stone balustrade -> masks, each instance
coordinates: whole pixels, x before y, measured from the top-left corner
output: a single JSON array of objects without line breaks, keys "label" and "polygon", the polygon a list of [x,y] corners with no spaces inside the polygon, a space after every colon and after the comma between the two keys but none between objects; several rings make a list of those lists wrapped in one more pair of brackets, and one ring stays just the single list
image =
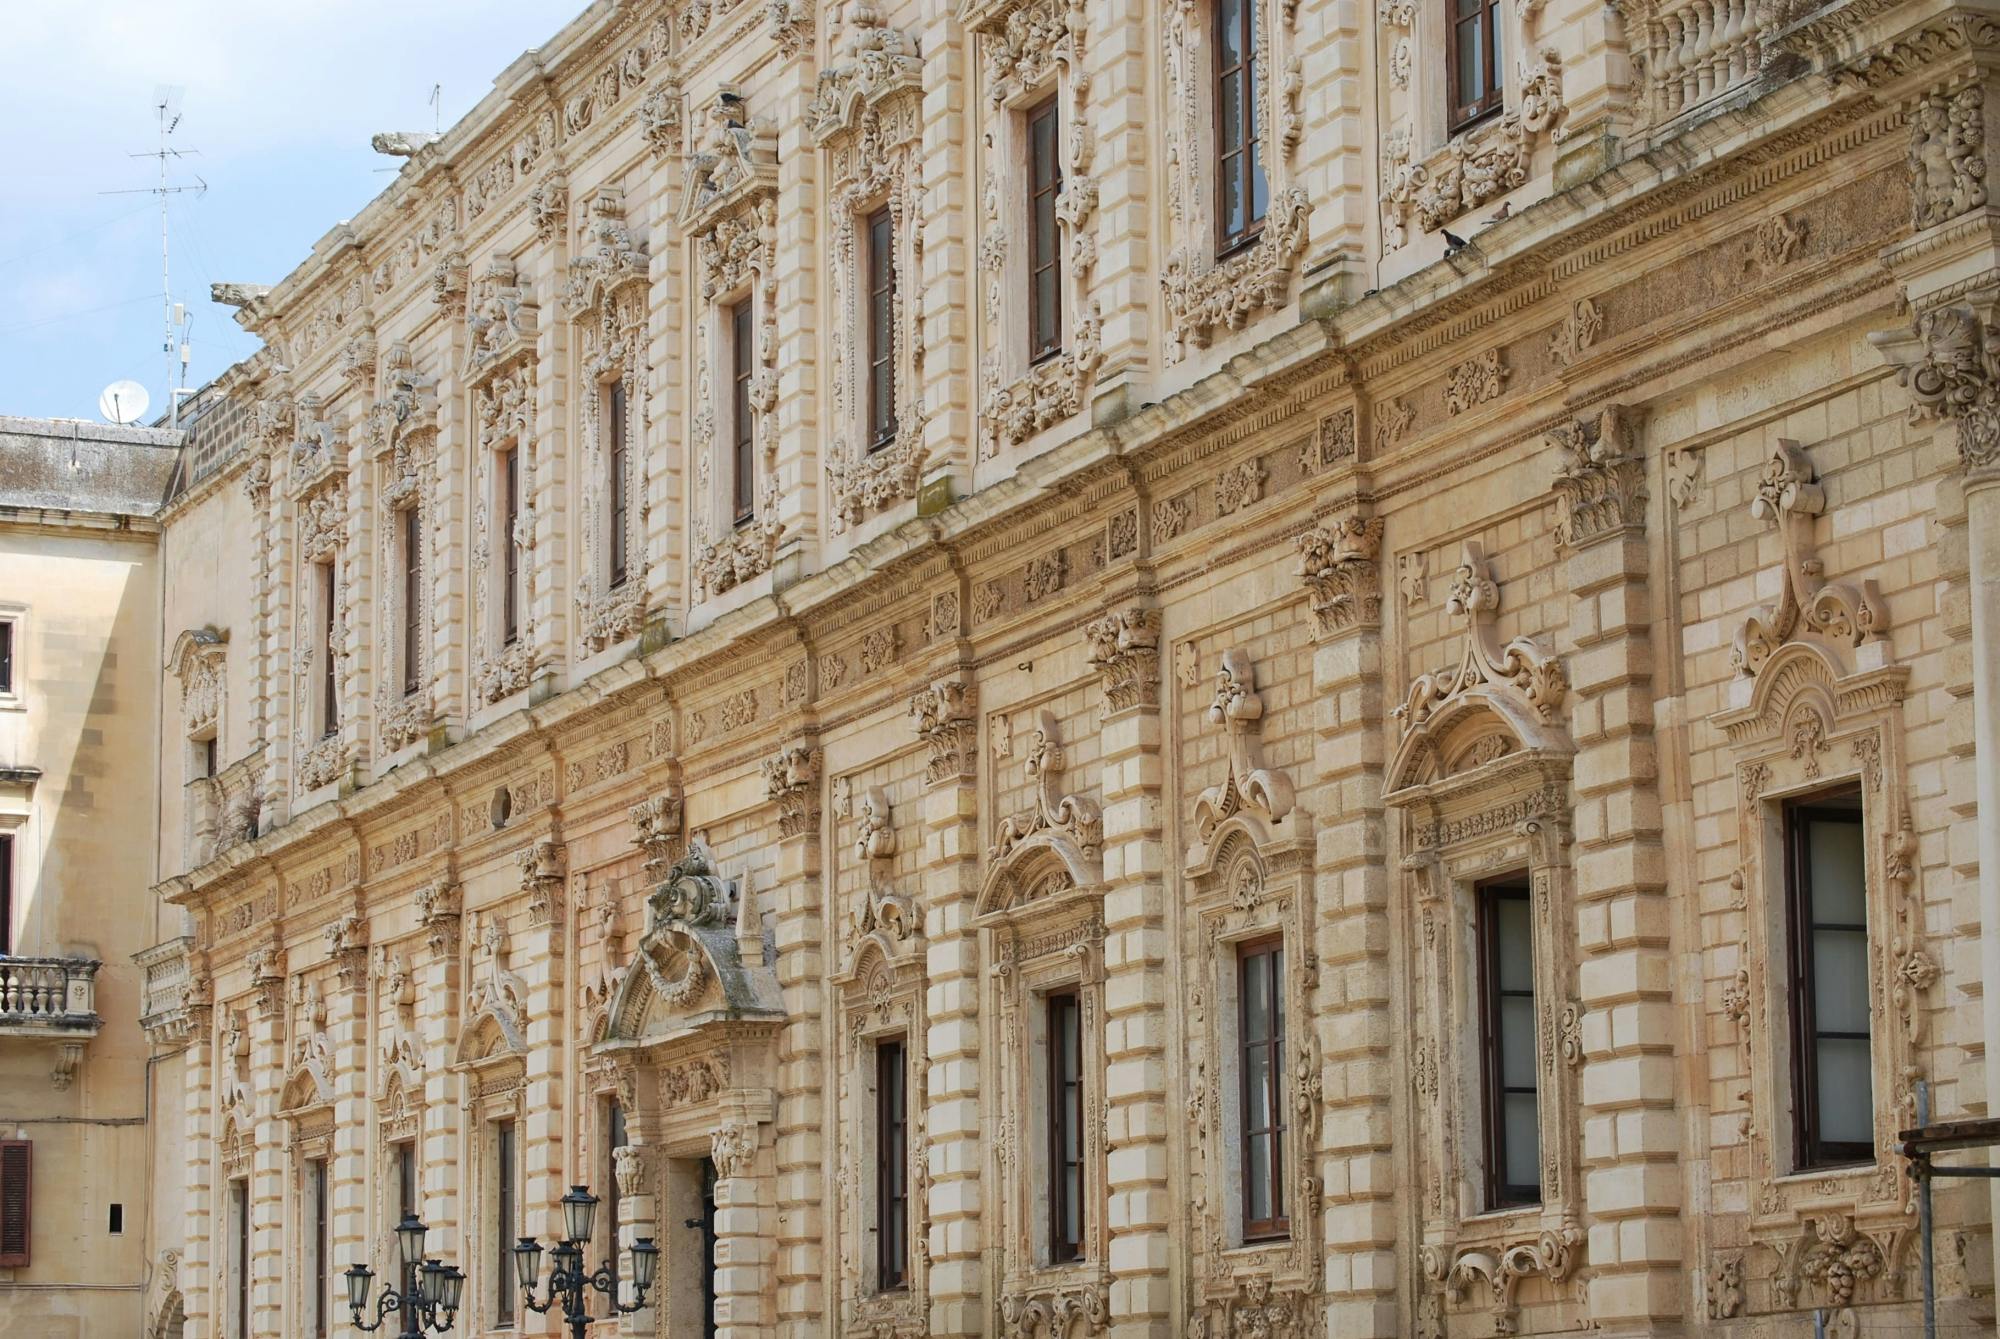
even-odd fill
[{"label": "stone balustrade", "polygon": [[1758,75],[1761,63],[1764,31],[1755,0],[1668,0],[1647,6],[1634,16],[1632,31],[1633,58],[1640,71],[1650,121],[1655,127],[1697,108]]},{"label": "stone balustrade", "polygon": [[95,975],[102,963],[86,958],[0,956],[0,1035],[39,1035],[53,1033],[95,1035],[102,1025],[95,1007]]}]

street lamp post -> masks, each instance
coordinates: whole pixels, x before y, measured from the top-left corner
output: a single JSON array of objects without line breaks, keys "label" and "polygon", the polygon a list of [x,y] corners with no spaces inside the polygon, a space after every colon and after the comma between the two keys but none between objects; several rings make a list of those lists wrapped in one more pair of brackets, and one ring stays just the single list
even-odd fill
[{"label": "street lamp post", "polygon": [[588,1300],[590,1289],[606,1295],[615,1313],[629,1314],[643,1308],[656,1275],[659,1251],[652,1238],[639,1238],[631,1248],[635,1297],[629,1306],[618,1301],[619,1280],[611,1265],[600,1266],[595,1272],[586,1272],[585,1249],[591,1237],[595,1208],[600,1201],[583,1186],[573,1186],[561,1201],[565,1217],[566,1238],[553,1249],[547,1300],[537,1303],[534,1294],[543,1248],[535,1239],[523,1235],[513,1247],[518,1280],[527,1306],[536,1313],[546,1313],[560,1304],[563,1322],[569,1327],[573,1339],[584,1339],[588,1322]]},{"label": "street lamp post", "polygon": [[424,1259],[424,1238],[428,1228],[413,1213],[406,1213],[396,1229],[401,1256],[402,1291],[388,1287],[377,1300],[375,1321],[371,1324],[362,1320],[374,1279],[373,1271],[359,1262],[344,1272],[354,1328],[369,1334],[383,1328],[391,1311],[404,1312],[406,1328],[400,1332],[397,1339],[422,1339],[425,1328],[440,1333],[450,1330],[462,1298],[464,1275],[458,1268],[445,1266],[437,1259]]}]

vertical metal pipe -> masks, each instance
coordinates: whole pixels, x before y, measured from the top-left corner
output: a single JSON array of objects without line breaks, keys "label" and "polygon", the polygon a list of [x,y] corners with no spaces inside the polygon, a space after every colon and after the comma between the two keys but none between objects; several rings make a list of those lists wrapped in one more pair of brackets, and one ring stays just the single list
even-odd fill
[{"label": "vertical metal pipe", "polygon": [[[1932,1205],[1932,1182],[1927,1158],[1917,1164],[1919,1184],[1919,1225],[1921,1250],[1923,1311],[1923,1332],[1926,1339],[1936,1339],[1935,1274]],[[1917,1124],[1920,1130],[1930,1124],[1930,1100],[1928,1080],[1919,1080],[1916,1085],[1916,1108]]]}]

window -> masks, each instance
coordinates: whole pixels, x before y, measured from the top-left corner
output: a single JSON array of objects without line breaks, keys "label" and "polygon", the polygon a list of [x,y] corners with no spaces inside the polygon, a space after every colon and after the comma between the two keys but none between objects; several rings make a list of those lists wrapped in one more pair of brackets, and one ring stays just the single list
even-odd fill
[{"label": "window", "polygon": [[0,619],[0,695],[11,695],[15,693],[14,670],[14,647],[16,623],[12,618]]},{"label": "window", "polygon": [[424,611],[421,522],[419,509],[413,505],[398,512],[403,562],[402,625],[403,694],[407,697],[414,695],[421,686],[422,647],[421,643]]},{"label": "window", "polygon": [[517,1234],[516,1210],[515,1123],[511,1120],[495,1121],[493,1128],[493,1148],[496,1165],[493,1183],[495,1187],[493,1252],[490,1258],[495,1272],[495,1297],[494,1324],[511,1326],[515,1321],[515,1277],[512,1250]]},{"label": "window", "polygon": [[118,1236],[124,1233],[124,1206],[118,1202],[114,1202],[109,1205],[108,1212],[107,1231],[109,1235]]},{"label": "window", "polygon": [[1259,0],[1215,0],[1214,85],[1216,139],[1218,250],[1226,253],[1253,241],[1268,210],[1268,186],[1260,159],[1262,130],[1257,92],[1258,84]]},{"label": "window", "polygon": [[732,436],[733,441],[732,492],[732,516],[735,524],[743,525],[755,518],[754,445],[754,424],[751,395],[754,364],[754,343],[751,300],[746,299],[730,308]]},{"label": "window", "polygon": [[1450,17],[1447,51],[1447,77],[1450,94],[1448,128],[1453,134],[1501,108],[1503,101],[1501,46],[1502,29],[1500,0],[1446,0]]},{"label": "window", "polygon": [[217,736],[211,734],[205,739],[196,742],[199,756],[200,776],[213,780],[218,774]]},{"label": "window", "polygon": [[1285,1108],[1283,1088],[1284,1026],[1284,957],[1282,937],[1270,937],[1238,947],[1238,972],[1243,1196],[1243,1236],[1246,1241],[1280,1238],[1289,1234],[1283,1154]]},{"label": "window", "polygon": [[14,841],[12,834],[0,834],[0,957],[12,954],[14,947],[12,932],[14,913],[13,903]]},{"label": "window", "polygon": [[606,1263],[616,1274],[620,1249],[619,1234],[623,1209],[617,1174],[616,1151],[628,1143],[625,1114],[620,1103],[613,1099],[603,1107],[603,1127],[605,1134],[605,1147],[602,1184],[606,1186],[605,1206],[607,1230],[603,1238],[606,1244]]},{"label": "window", "polygon": [[250,1339],[252,1308],[251,1237],[249,1187],[247,1178],[230,1181],[231,1215],[234,1227],[233,1242],[236,1270],[234,1305],[235,1318],[234,1339]]},{"label": "window", "polygon": [[1786,866],[1796,1164],[1801,1169],[1868,1161],[1874,1157],[1870,1045],[1868,939],[1861,796],[1858,787],[1791,803],[1785,806]]},{"label": "window", "polygon": [[312,1324],[312,1334],[318,1339],[325,1339],[329,1331],[330,1265],[328,1164],[324,1158],[308,1161],[306,1179],[312,1217],[312,1265],[309,1285],[311,1290],[307,1308]]},{"label": "window", "polygon": [[502,493],[500,509],[503,521],[501,534],[502,552],[501,632],[503,645],[511,646],[517,641],[520,631],[519,591],[520,579],[520,546],[516,535],[519,513],[518,449],[510,449],[500,453],[499,472]]},{"label": "window", "polygon": [[627,395],[623,380],[611,382],[608,392],[608,432],[609,436],[607,493],[609,512],[606,530],[609,553],[608,585],[614,589],[624,584],[628,574],[627,535],[628,525],[627,469],[628,455]]},{"label": "window", "polygon": [[703,1324],[702,1331],[703,1339],[715,1339],[717,1331],[716,1318],[717,1171],[711,1158],[702,1158],[700,1164],[701,1216],[700,1220],[701,1244],[700,1273]]},{"label": "window", "polygon": [[0,1268],[26,1268],[31,1262],[32,1176],[32,1140],[0,1140]]},{"label": "window", "polygon": [[1056,208],[1062,185],[1059,151],[1059,122],[1056,102],[1052,97],[1027,114],[1029,197],[1030,202],[1028,236],[1030,360],[1036,362],[1061,352],[1062,345],[1062,300]]},{"label": "window", "polygon": [[332,735],[339,727],[339,712],[335,565],[330,561],[318,565],[321,585],[321,626],[322,735]]},{"label": "window", "polygon": [[894,233],[890,211],[886,206],[871,213],[866,220],[867,287],[866,340],[869,383],[867,399],[870,446],[874,450],[892,441],[896,433],[894,341],[894,312],[896,296],[896,280],[893,249]]},{"label": "window", "polygon": [[1541,1201],[1540,1145],[1536,1058],[1533,943],[1529,886],[1518,877],[1481,884],[1475,890],[1480,993],[1481,1080],[1484,1097],[1484,1155],[1487,1208],[1494,1209],[1537,1204]]},{"label": "window", "polygon": [[1080,1000],[1074,990],[1049,994],[1046,998],[1049,1124],[1048,1195],[1050,1263],[1064,1263],[1078,1259],[1082,1251],[1084,1207],[1082,1043]]},{"label": "window", "polygon": [[[405,1216],[417,1213],[420,1200],[416,1161],[416,1145],[414,1141],[397,1143],[394,1147],[398,1193],[396,1218],[398,1222]],[[413,1307],[407,1304],[398,1310],[401,1327],[407,1331],[417,1328]],[[401,1260],[400,1252],[392,1240],[391,1259]],[[399,1276],[396,1283],[399,1292],[407,1291],[404,1285],[405,1280]]]},{"label": "window", "polygon": [[899,1290],[907,1286],[909,1209],[907,1179],[907,1131],[905,1047],[901,1037],[879,1041],[875,1048],[876,1072],[876,1185],[877,1287],[879,1291]]}]

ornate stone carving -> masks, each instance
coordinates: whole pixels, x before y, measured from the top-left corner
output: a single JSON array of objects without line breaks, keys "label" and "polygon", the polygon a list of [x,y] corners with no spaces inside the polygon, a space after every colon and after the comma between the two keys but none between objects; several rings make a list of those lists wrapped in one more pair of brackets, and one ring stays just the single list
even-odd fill
[{"label": "ornate stone carving", "polygon": [[1827,581],[1814,537],[1814,518],[1825,509],[1825,493],[1816,478],[1809,458],[1796,442],[1781,439],[1765,469],[1749,508],[1753,517],[1777,523],[1785,549],[1780,599],[1776,605],[1763,606],[1747,618],[1735,637],[1733,660],[1740,673],[1754,676],[1777,648],[1800,633],[1809,633],[1828,642],[1852,648],[1884,635],[1887,627],[1887,613],[1872,579],[1855,584]]},{"label": "ornate stone carving", "polygon": [[497,1025],[509,1049],[517,1054],[525,1051],[525,1037],[528,1018],[528,993],[525,981],[511,969],[509,939],[503,922],[497,918],[487,919],[479,936],[467,1009],[468,1023],[487,1016]]},{"label": "ornate stone carving", "polygon": [[1969,471],[1988,471],[2000,463],[2000,324],[1995,324],[1995,298],[1989,294],[1972,303],[1936,307],[1918,314],[1909,333],[1890,331],[1872,333],[1869,338],[1896,367],[1899,382],[1913,397],[1913,417],[1935,416],[1956,421],[1962,467]]},{"label": "ornate stone carving", "polygon": [[1002,1339],[1090,1339],[1108,1332],[1110,1317],[1108,1286],[1101,1281],[1003,1294],[1000,1305]]},{"label": "ornate stone carving", "polygon": [[1077,414],[1083,407],[1085,395],[1102,357],[1102,318],[1094,298],[1079,318],[1063,352],[1031,366],[1025,374],[1008,385],[989,385],[980,411],[988,432],[987,455],[1021,442],[1052,425]]},{"label": "ornate stone carving", "polygon": [[943,679],[917,691],[910,701],[910,714],[915,731],[928,747],[930,755],[925,774],[926,784],[935,784],[949,779],[969,776],[972,771],[976,746],[977,724],[972,712],[971,689],[959,679]]},{"label": "ornate stone carving", "polygon": [[1558,547],[1579,547],[1616,534],[1643,527],[1647,499],[1644,460],[1632,450],[1630,421],[1622,406],[1611,405],[1593,419],[1576,419],[1560,425],[1548,434],[1548,441],[1560,454],[1554,483],[1562,511],[1554,536]]},{"label": "ornate stone carving", "polygon": [[456,951],[460,927],[462,903],[461,889],[456,882],[447,879],[424,885],[416,891],[416,904],[419,924],[426,932],[428,946],[435,955],[442,956]]},{"label": "ornate stone carving", "polygon": [[1548,347],[1551,358],[1560,366],[1567,368],[1595,343],[1603,328],[1604,319],[1598,307],[1590,298],[1582,298],[1575,301],[1563,323],[1550,336]]},{"label": "ornate stone carving", "polygon": [[1213,700],[1205,715],[1210,724],[1224,727],[1228,748],[1228,770],[1222,781],[1204,790],[1195,801],[1193,815],[1197,843],[1209,845],[1223,822],[1240,813],[1248,813],[1269,826],[1283,821],[1293,808],[1293,787],[1286,773],[1265,768],[1261,748],[1261,720],[1265,706],[1256,689],[1254,665],[1247,652],[1234,648],[1224,651]]},{"label": "ornate stone carving", "polygon": [[1251,457],[1221,471],[1215,480],[1214,489],[1215,510],[1218,517],[1229,515],[1248,506],[1262,498],[1266,472],[1261,460]]},{"label": "ornate stone carving", "polygon": [[896,854],[896,841],[891,804],[885,789],[879,786],[871,786],[862,791],[856,816],[855,861],[862,864],[888,859]]},{"label": "ornate stone carving", "polygon": [[1542,134],[1560,142],[1567,109],[1562,97],[1560,57],[1553,48],[1544,48],[1535,60],[1522,62],[1517,109],[1451,140],[1441,156],[1423,164],[1409,162],[1407,144],[1389,157],[1384,199],[1385,235],[1400,244],[1405,235],[1405,222],[1412,210],[1424,232],[1437,232],[1459,216],[1527,183],[1531,155]]},{"label": "ornate stone carving", "polygon": [[1985,116],[1983,83],[1974,82],[1955,92],[1933,91],[1918,101],[1910,117],[1911,139],[1907,160],[1910,175],[1914,227],[1922,230],[1981,207],[1987,202],[1986,167],[1984,155]]},{"label": "ornate stone carving", "polygon": [[1496,622],[1501,602],[1501,589],[1478,541],[1466,541],[1446,604],[1446,613],[1467,619],[1469,626],[1458,666],[1420,675],[1395,713],[1407,733],[1420,729],[1430,717],[1471,690],[1484,687],[1511,694],[1543,724],[1554,722],[1569,688],[1560,661],[1532,639],[1521,636],[1501,646]]},{"label": "ornate stone carving", "polygon": [[566,847],[555,839],[540,839],[517,851],[515,857],[520,873],[522,891],[529,895],[527,910],[529,926],[544,927],[559,923],[563,912],[563,886],[567,877]]},{"label": "ornate stone carving", "polygon": [[1469,1249],[1452,1254],[1447,1248],[1427,1244],[1420,1253],[1424,1275],[1456,1304],[1481,1295],[1489,1305],[1495,1333],[1505,1335],[1517,1333],[1516,1291],[1523,1278],[1538,1276],[1558,1284],[1567,1279],[1580,1261],[1585,1240],[1581,1226],[1567,1219],[1559,1226],[1495,1249]]},{"label": "ornate stone carving", "polygon": [[1198,1307],[1189,1322],[1189,1333],[1211,1336],[1215,1339],[1311,1339],[1323,1322],[1316,1323],[1315,1304],[1306,1288],[1278,1288],[1268,1274],[1249,1274],[1238,1279],[1233,1293],[1214,1306]]},{"label": "ornate stone carving", "polygon": [[1453,366],[1448,373],[1445,398],[1447,412],[1455,416],[1502,395],[1503,384],[1511,372],[1501,363],[1500,350],[1495,347]]},{"label": "ornate stone carving", "polygon": [[1067,556],[1064,550],[1056,549],[1028,560],[1024,573],[1024,596],[1027,602],[1035,603],[1064,589],[1067,573]]},{"label": "ornate stone carving", "polygon": [[474,287],[467,316],[468,342],[466,358],[469,374],[518,357],[531,356],[538,325],[538,311],[527,283],[510,257],[494,256]]},{"label": "ornate stone carving", "polygon": [[1296,537],[1300,558],[1297,574],[1308,590],[1308,600],[1321,638],[1350,628],[1379,626],[1383,598],[1378,559],[1384,528],[1384,520],[1353,513],[1330,523],[1316,526]]},{"label": "ornate stone carving", "polygon": [[997,864],[1025,842],[1047,831],[1068,840],[1085,859],[1093,862],[1101,856],[1102,822],[1098,809],[1091,801],[1073,794],[1061,794],[1058,784],[1066,766],[1055,715],[1045,708],[1038,711],[1036,727],[1027,746],[1025,768],[1028,780],[1036,786],[1036,808],[1002,821],[996,830],[994,843],[988,854],[989,862]]},{"label": "ornate stone carving", "polygon": [[1288,299],[1293,269],[1308,243],[1311,208],[1310,197],[1301,186],[1278,193],[1272,201],[1259,238],[1250,248],[1219,264],[1204,265],[1192,247],[1178,249],[1169,255],[1162,283],[1169,328],[1168,361],[1178,361],[1189,347],[1206,347],[1217,327],[1240,330],[1258,310],[1282,307]]},{"label": "ornate stone carving", "polygon": [[1087,661],[1101,676],[1107,710],[1114,712],[1140,706],[1157,706],[1160,677],[1160,612],[1155,608],[1137,605],[1105,614],[1085,624],[1082,631],[1089,646]]},{"label": "ornate stone carving", "polygon": [[757,1152],[758,1140],[756,1127],[733,1121],[716,1129],[711,1136],[711,1155],[718,1179],[731,1179],[749,1175]]},{"label": "ornate stone carving", "polygon": [[743,93],[736,85],[723,84],[703,103],[698,134],[688,154],[680,217],[684,227],[697,228],[714,220],[725,211],[737,210],[748,201],[774,193],[777,187],[777,148],[775,132],[768,126],[751,118]]},{"label": "ornate stone carving", "polygon": [[679,857],[684,841],[684,811],[682,791],[677,780],[666,790],[630,807],[627,813],[634,829],[633,844],[644,853],[643,874],[648,883],[657,884],[666,878],[675,860]]},{"label": "ornate stone carving", "polygon": [[795,743],[782,749],[776,757],[765,760],[761,765],[768,799],[778,806],[780,836],[789,838],[817,831],[819,818],[818,785],[821,752],[819,748]]}]

